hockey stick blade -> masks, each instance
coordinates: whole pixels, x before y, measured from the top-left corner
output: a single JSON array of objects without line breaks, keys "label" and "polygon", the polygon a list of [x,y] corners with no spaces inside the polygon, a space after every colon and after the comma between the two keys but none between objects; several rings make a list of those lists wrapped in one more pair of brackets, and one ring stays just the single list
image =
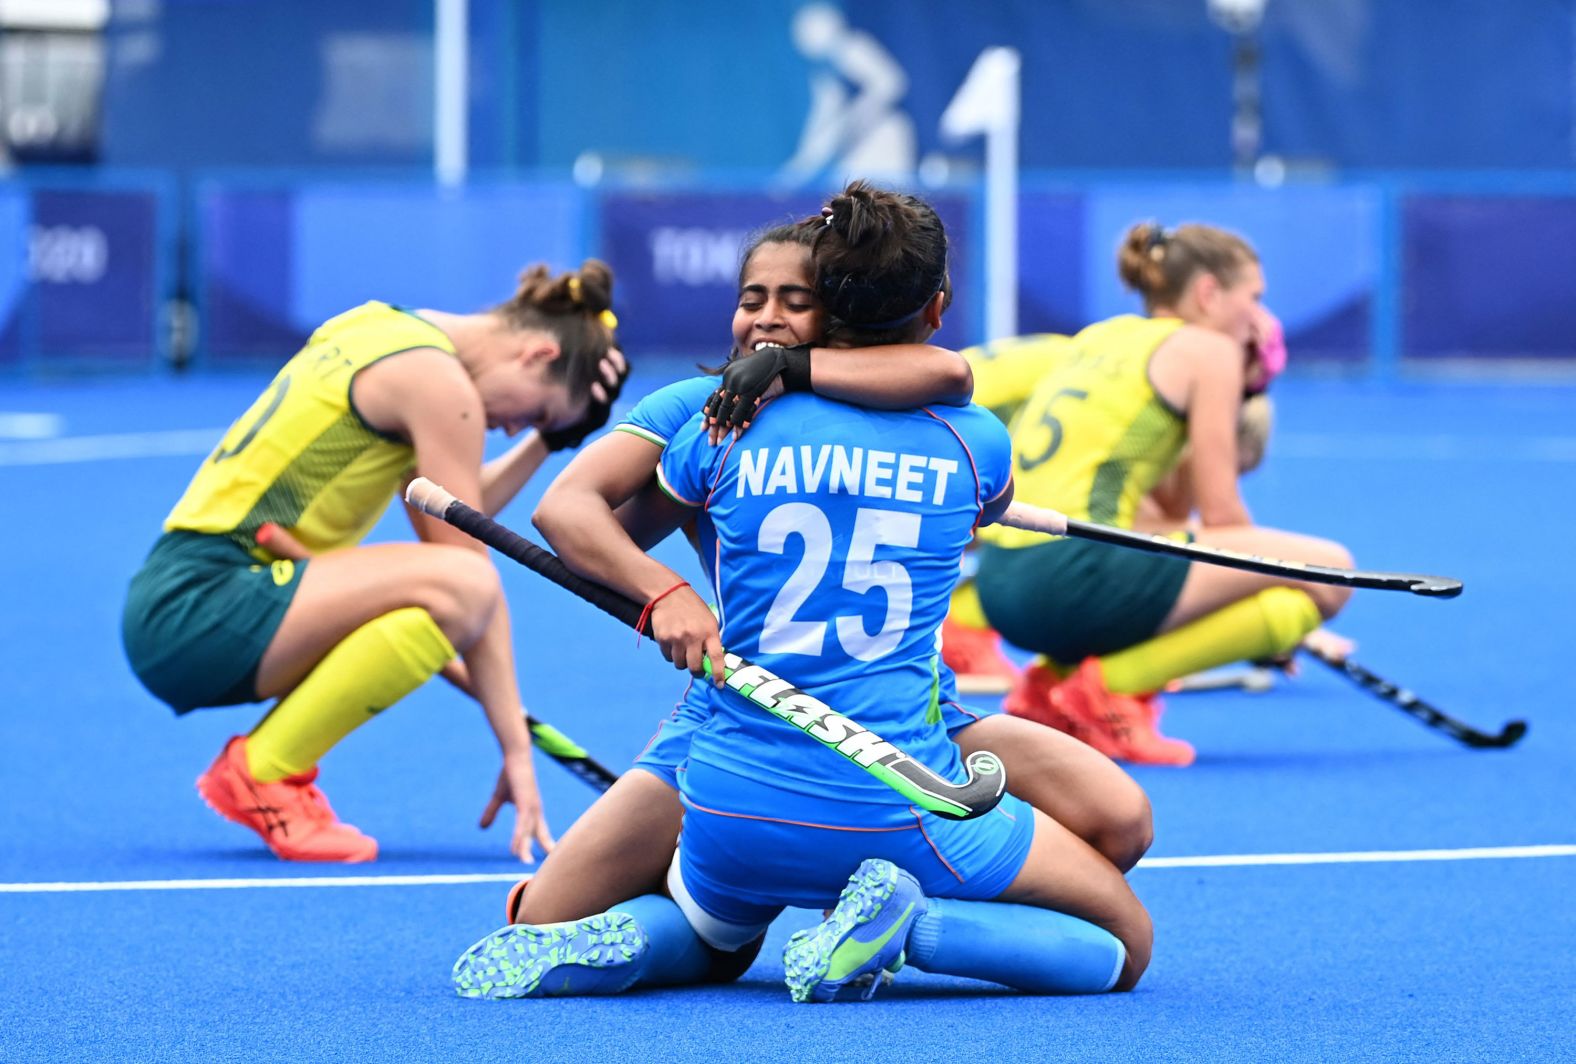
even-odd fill
[{"label": "hockey stick blade", "polygon": [[534,747],[557,762],[570,772],[592,787],[605,792],[619,779],[618,775],[592,758],[587,751],[554,727],[527,714],[526,721],[532,736]]},{"label": "hockey stick blade", "polygon": [[1497,734],[1485,732],[1452,717],[1421,699],[1412,692],[1385,680],[1348,658],[1343,660],[1305,646],[1301,649],[1312,657],[1354,681],[1357,685],[1414,717],[1430,728],[1443,732],[1467,746],[1480,749],[1508,748],[1518,742],[1526,734],[1528,726],[1524,720],[1514,720],[1506,723]]},{"label": "hockey stick blade", "polygon": [[[728,653],[725,657],[724,684],[760,708],[794,726],[879,779],[919,807],[946,819],[965,820],[984,815],[998,804],[1006,788],[1005,769],[998,757],[978,750],[965,761],[966,777],[962,783],[952,783],[875,734],[760,666]],[[606,587],[572,573],[555,555],[474,509],[424,477],[416,477],[407,488],[406,502],[420,511],[443,520],[575,594],[634,629],[644,613],[641,605]],[[642,634],[650,635],[649,622]]]},{"label": "hockey stick blade", "polygon": [[1165,537],[1069,518],[1054,511],[1014,501],[997,522],[1012,527],[1061,536],[1069,536],[1152,553],[1182,557],[1192,561],[1318,583],[1357,588],[1404,591],[1426,597],[1453,598],[1463,592],[1462,582],[1453,578],[1425,575],[1357,570],[1268,558],[1223,548],[1183,542]]}]

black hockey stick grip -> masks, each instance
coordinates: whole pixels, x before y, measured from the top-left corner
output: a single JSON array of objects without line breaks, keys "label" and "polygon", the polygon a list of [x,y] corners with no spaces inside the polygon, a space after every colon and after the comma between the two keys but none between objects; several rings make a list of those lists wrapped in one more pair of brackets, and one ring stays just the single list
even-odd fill
[{"label": "black hockey stick grip", "polygon": [[[407,488],[406,501],[417,509],[450,524],[578,596],[632,628],[636,628],[642,613],[641,605],[606,587],[575,574],[555,555],[521,536],[459,500],[424,477],[417,477]],[[642,635],[651,635],[649,621]]]},{"label": "black hockey stick grip", "polygon": [[[761,709],[794,726],[873,775],[918,806],[947,819],[966,820],[986,814],[998,804],[1006,788],[1006,771],[999,758],[987,751],[975,751],[965,759],[966,779],[954,784],[866,728],[760,666],[729,653],[725,655],[724,684]],[[580,596],[632,628],[637,626],[645,609],[619,593],[573,574],[556,556],[526,540],[421,476],[407,486],[406,502],[422,512],[441,519]],[[643,634],[650,635],[649,620]]]},{"label": "black hockey stick grip", "polygon": [[1069,536],[1149,552],[1181,557],[1189,560],[1309,582],[1368,589],[1405,591],[1428,597],[1450,598],[1459,595],[1464,587],[1458,579],[1434,576],[1358,570],[1267,558],[1231,550],[1175,540],[1165,537],[1069,518],[1056,511],[1014,501],[997,521],[1007,526],[1061,536]]}]

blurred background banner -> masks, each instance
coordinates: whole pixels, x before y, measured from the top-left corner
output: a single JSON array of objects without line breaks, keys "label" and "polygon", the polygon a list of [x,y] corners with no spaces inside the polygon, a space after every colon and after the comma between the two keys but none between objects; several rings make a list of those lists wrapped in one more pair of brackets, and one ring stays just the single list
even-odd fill
[{"label": "blurred background banner", "polygon": [[1572,332],[1572,286],[1576,279],[1576,196],[1416,195],[1404,203],[1404,306],[1408,355],[1423,357],[1570,357],[1576,350],[1576,336]]},{"label": "blurred background banner", "polygon": [[584,196],[569,183],[474,183],[459,189],[436,188],[429,182],[292,182],[274,186],[255,177],[204,181],[198,199],[198,312],[207,330],[203,351],[216,361],[266,359],[295,349],[322,320],[369,299],[442,309],[477,310],[503,301],[513,294],[515,278],[525,264],[544,260],[562,267],[577,261],[585,245]]},{"label": "blurred background banner", "polygon": [[[477,165],[568,168],[584,151],[698,167],[777,168],[793,156],[815,106],[858,103],[877,119],[849,138],[868,134],[893,115],[911,131],[917,157],[952,149],[937,132],[940,117],[983,47],[1008,44],[1023,52],[1022,164],[1028,169],[1227,168],[1234,39],[1203,0],[996,0],[965,6],[953,0],[756,0],[468,0],[469,107]],[[102,162],[119,166],[424,165],[431,149],[434,10],[432,0],[324,0],[285,4],[263,0],[118,0],[110,5]],[[1572,1],[1536,0],[1492,4],[1414,0],[1268,0],[1258,28],[1265,152],[1340,169],[1568,168],[1573,164]]]},{"label": "blurred background banner", "polygon": [[[1381,375],[1466,359],[1497,373],[1512,362],[1576,366],[1576,303],[1565,297],[1576,212],[1576,0],[1525,0],[1505,5],[1386,0],[1001,0],[966,6],[940,0],[768,0],[742,5],[724,0],[313,0],[8,0],[0,3],[0,150],[0,368],[24,373],[280,361],[323,318],[369,297],[473,310],[505,297],[519,268],[537,259],[562,269],[597,254],[614,265],[618,308],[631,353],[709,359],[724,353],[741,238],[753,230],[813,207],[850,175],[911,189],[934,200],[952,230],[956,299],[940,341],[956,346],[982,342],[995,330],[1066,332],[1137,303],[1116,282],[1115,241],[1136,220],[1203,221],[1241,230],[1259,249],[1298,364]],[[1010,77],[980,80],[979,60],[992,51],[1011,52]]]},{"label": "blurred background banner", "polygon": [[39,370],[97,367],[152,368],[164,350],[160,326],[171,249],[165,245],[173,207],[169,190],[156,181],[143,187],[104,187],[64,182],[30,187],[15,185],[0,194],[0,365],[22,365]]},{"label": "blurred background banner", "polygon": [[612,192],[603,199],[600,209],[600,254],[617,265],[616,287],[621,341],[633,350],[652,347],[685,353],[692,361],[714,366],[725,360],[731,346],[730,320],[736,302],[741,246],[755,233],[773,225],[794,221],[819,211],[820,199],[808,194],[787,197],[740,193]]},{"label": "blurred background banner", "polygon": [[[631,348],[672,352],[710,366],[724,361],[731,346],[730,321],[736,301],[742,245],[766,228],[820,214],[820,194],[775,195],[726,192],[627,192],[607,192],[596,211],[601,223],[597,252],[615,264],[621,340]],[[969,199],[954,195],[934,195],[929,198],[947,226],[953,270],[966,276],[973,271]],[[937,343],[966,346],[977,332],[977,299],[964,290],[957,291]]]},{"label": "blurred background banner", "polygon": [[1260,256],[1267,281],[1265,299],[1286,327],[1288,346],[1302,358],[1358,360],[1367,354],[1372,328],[1372,305],[1378,280],[1378,253],[1382,240],[1379,190],[1363,185],[1312,185],[1266,189],[1252,185],[1210,186],[1131,184],[1107,184],[1090,194],[1086,202],[1083,317],[1086,321],[1140,308],[1136,298],[1122,287],[1114,267],[1114,249],[1134,221],[1153,216],[1168,225],[1187,220],[1201,220],[1248,235]]}]

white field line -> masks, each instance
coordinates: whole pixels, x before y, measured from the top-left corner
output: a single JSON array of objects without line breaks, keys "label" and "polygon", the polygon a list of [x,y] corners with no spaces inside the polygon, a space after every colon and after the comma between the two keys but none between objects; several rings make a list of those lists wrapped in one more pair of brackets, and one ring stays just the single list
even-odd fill
[{"label": "white field line", "polygon": [[1260,854],[1144,858],[1137,867],[1154,869],[1336,864],[1386,863],[1563,857],[1576,856],[1576,846],[1562,844],[1500,847],[1312,853]]},{"label": "white field line", "polygon": [[66,422],[59,414],[0,411],[0,438],[35,440],[61,436]]},{"label": "white field line", "polygon": [[[416,886],[512,883],[524,876],[516,873],[458,874],[232,878],[78,882],[0,883],[0,894],[184,890]],[[1576,857],[1576,845],[1534,845],[1525,846],[1385,851],[1227,855],[1146,858],[1138,864],[1141,869],[1248,867],[1279,865],[1316,865]]]},{"label": "white field line", "polygon": [[227,429],[221,427],[157,432],[112,434],[18,441],[0,441],[0,466],[24,466],[152,457],[205,455],[214,448]]},{"label": "white field line", "polygon": [[0,883],[0,893],[51,893],[272,888],[308,888],[453,885],[512,882],[524,878],[524,874],[507,873],[503,874],[440,874],[418,875],[226,878],[77,882]]}]

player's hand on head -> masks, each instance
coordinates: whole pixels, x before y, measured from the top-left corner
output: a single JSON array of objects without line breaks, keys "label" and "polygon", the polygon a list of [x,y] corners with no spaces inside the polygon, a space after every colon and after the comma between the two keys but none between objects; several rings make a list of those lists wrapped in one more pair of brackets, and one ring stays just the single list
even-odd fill
[{"label": "player's hand on head", "polygon": [[617,399],[630,372],[629,362],[618,348],[610,348],[598,365],[600,379],[592,383],[590,390],[593,402],[611,404]]},{"label": "player's hand on head", "polygon": [[665,658],[677,669],[686,669],[699,678],[704,676],[709,662],[714,681],[720,684],[723,673],[723,650],[716,618],[708,606],[692,588],[685,586],[663,597],[653,606],[650,616],[651,633]]},{"label": "player's hand on head", "polygon": [[787,391],[810,390],[810,344],[792,347],[766,346],[738,356],[724,368],[719,385],[704,407],[712,442],[716,443],[730,432],[741,434],[754,418],[761,404]]},{"label": "player's hand on head", "polygon": [[629,364],[618,349],[611,349],[598,365],[600,379],[592,383],[586,413],[580,420],[564,428],[541,433],[541,437],[550,452],[576,448],[592,433],[604,427],[610,416],[612,405],[616,401],[629,374]]},{"label": "player's hand on head", "polygon": [[516,808],[515,824],[510,843],[510,850],[526,864],[534,861],[532,846],[533,842],[545,853],[552,851],[554,841],[547,824],[536,782],[530,747],[517,752],[507,753],[492,795],[478,824],[484,829],[490,827],[503,806],[512,802]]}]

